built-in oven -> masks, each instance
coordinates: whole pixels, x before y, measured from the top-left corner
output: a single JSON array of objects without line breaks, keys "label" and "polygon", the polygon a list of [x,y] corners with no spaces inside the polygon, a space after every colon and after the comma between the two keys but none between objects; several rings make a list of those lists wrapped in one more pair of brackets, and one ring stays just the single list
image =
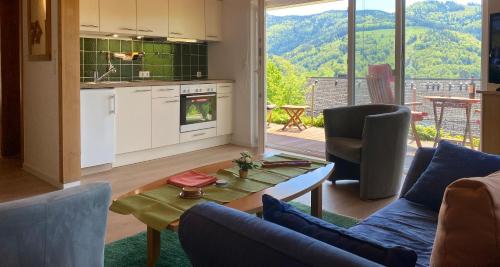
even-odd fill
[{"label": "built-in oven", "polygon": [[187,132],[212,128],[215,128],[217,124],[216,119],[217,110],[216,102],[217,104],[216,85],[214,84],[199,84],[195,85],[181,85],[180,110],[180,132]]}]

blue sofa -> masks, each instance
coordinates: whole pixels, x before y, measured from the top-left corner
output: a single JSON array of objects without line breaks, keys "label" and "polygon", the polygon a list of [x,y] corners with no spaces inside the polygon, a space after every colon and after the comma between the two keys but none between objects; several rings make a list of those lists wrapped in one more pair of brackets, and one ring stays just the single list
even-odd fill
[{"label": "blue sofa", "polygon": [[[179,237],[182,245],[194,266],[347,266],[379,266],[378,264],[335,247],[275,224],[259,219],[254,216],[212,203],[205,203],[196,206],[184,213],[180,220]],[[416,266],[428,266],[432,250],[438,219],[438,213],[400,197],[400,198],[348,230],[375,240],[388,244],[399,245],[414,250],[417,254],[418,258]],[[409,190],[428,166],[434,154],[435,149],[424,148],[417,151],[402,188],[401,197]]]},{"label": "blue sofa", "polygon": [[5,267],[15,266],[88,267],[104,266],[104,246],[108,209],[111,192],[110,185],[105,183],[96,183],[53,192],[39,196],[0,204],[0,266]]}]

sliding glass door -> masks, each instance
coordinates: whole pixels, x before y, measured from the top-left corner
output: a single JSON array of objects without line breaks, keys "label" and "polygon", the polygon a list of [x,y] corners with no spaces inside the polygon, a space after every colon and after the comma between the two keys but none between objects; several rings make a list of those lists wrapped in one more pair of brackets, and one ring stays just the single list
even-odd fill
[{"label": "sliding glass door", "polygon": [[395,95],[394,91],[395,87],[394,71],[396,62],[395,57],[396,15],[395,17],[396,2],[393,0],[379,1],[381,0],[356,0],[355,17],[355,47],[354,76],[354,104],[358,105],[362,104],[379,103],[395,103]]},{"label": "sliding glass door", "polygon": [[404,91],[405,101],[414,113],[413,124],[423,146],[435,146],[435,136],[453,140],[461,144],[467,136],[465,145],[470,146],[472,141],[472,146],[478,149],[480,130],[480,113],[479,96],[473,93],[481,87],[481,49],[482,11],[481,0],[464,1],[460,0],[436,1],[423,0],[419,1],[406,1],[405,8],[405,70]]}]

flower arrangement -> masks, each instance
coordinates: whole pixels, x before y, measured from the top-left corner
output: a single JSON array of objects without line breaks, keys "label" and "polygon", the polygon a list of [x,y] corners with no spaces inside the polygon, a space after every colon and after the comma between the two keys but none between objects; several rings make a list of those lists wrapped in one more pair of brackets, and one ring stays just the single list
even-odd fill
[{"label": "flower arrangement", "polygon": [[257,168],[259,165],[254,162],[253,159],[252,155],[248,152],[244,152],[240,153],[241,157],[232,161],[237,164],[239,164],[238,165],[240,169],[240,177],[242,178],[246,178],[248,174],[248,170],[251,169]]}]

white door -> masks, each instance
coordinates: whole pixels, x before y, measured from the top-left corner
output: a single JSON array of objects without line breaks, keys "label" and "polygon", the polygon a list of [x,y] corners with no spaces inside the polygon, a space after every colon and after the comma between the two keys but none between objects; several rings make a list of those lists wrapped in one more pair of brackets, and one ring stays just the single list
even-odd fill
[{"label": "white door", "polygon": [[233,102],[231,93],[221,94],[218,93],[217,98],[217,136],[232,134],[232,120],[233,106],[232,102]]},{"label": "white door", "polygon": [[131,35],[135,35],[137,32],[137,23],[136,4],[136,0],[100,0],[100,31],[106,33],[111,33]]},{"label": "white door", "polygon": [[113,89],[107,90],[81,90],[81,149],[81,164],[82,168],[106,164],[114,162],[115,154],[115,112],[116,108],[115,101],[115,92]]},{"label": "white door", "polygon": [[80,30],[83,32],[99,32],[99,23],[100,25],[99,18],[99,0],[80,0],[79,4],[80,8]]},{"label": "white door", "polygon": [[136,151],[151,149],[151,100],[151,87],[132,87],[130,88],[117,88],[116,91],[117,117],[116,121],[117,133],[116,141],[117,145],[117,154],[121,154]]},{"label": "white door", "polygon": [[168,36],[168,14],[169,4],[167,0],[137,0],[137,34],[147,36],[157,36],[164,37]]},{"label": "white door", "polygon": [[206,33],[206,40],[217,41],[221,41],[222,39],[222,0],[205,0],[205,11]]},{"label": "white door", "polygon": [[175,97],[173,98],[159,98],[153,99],[152,106],[152,147],[155,148],[179,143],[180,129],[180,97]]},{"label": "white door", "polygon": [[205,39],[205,21],[204,0],[169,0],[169,37],[176,38],[181,38],[203,40]]}]

